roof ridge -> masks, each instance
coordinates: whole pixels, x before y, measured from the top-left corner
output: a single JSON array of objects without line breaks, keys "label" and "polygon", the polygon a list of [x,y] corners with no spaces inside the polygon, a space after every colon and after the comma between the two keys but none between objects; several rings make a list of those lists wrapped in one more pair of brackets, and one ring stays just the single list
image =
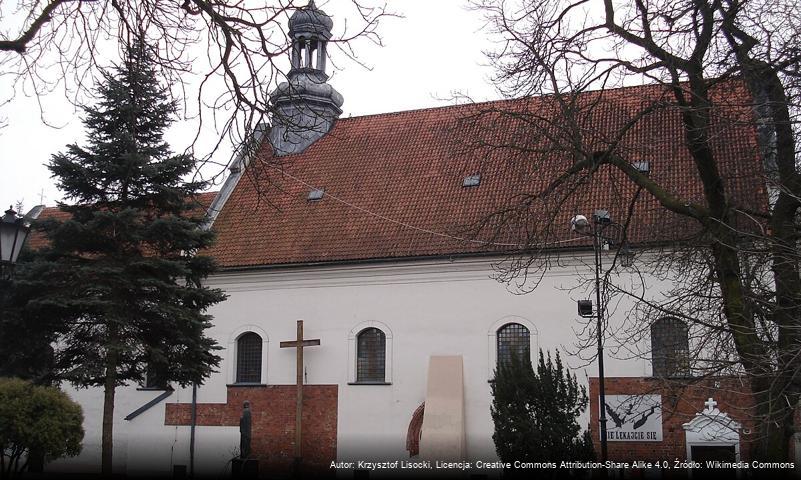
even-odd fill
[{"label": "roof ridge", "polygon": [[524,97],[514,98],[490,100],[479,102],[474,102],[451,105],[444,105],[429,107],[423,107],[405,110],[399,110],[391,112],[385,112],[370,114],[350,116],[348,117],[338,119],[337,122],[342,121],[379,117],[397,116],[421,112],[422,111],[443,110],[480,105],[494,103],[510,102],[517,101]]},{"label": "roof ridge", "polygon": [[[338,119],[337,122],[362,119],[380,117],[396,116],[417,113],[422,111],[441,110],[478,106],[496,103],[515,102],[548,97],[554,94],[550,94],[530,95],[517,97],[501,98],[493,100],[486,100],[478,102],[472,102],[450,105],[444,105],[416,108],[405,110],[400,110],[361,115],[355,115]],[[601,88],[577,92],[582,95],[607,92],[625,89],[629,90],[634,89],[663,87],[667,88],[668,85],[657,83],[646,83],[644,84]]]}]

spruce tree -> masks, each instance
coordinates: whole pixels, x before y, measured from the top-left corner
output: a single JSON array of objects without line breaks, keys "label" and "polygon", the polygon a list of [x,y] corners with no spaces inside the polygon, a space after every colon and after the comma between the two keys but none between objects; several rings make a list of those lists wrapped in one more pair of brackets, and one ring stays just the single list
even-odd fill
[{"label": "spruce tree", "polygon": [[555,462],[558,467],[560,461],[593,459],[592,447],[588,435],[582,435],[577,419],[586,407],[588,400],[585,387],[578,385],[576,377],[564,368],[557,350],[554,363],[549,352],[546,358],[540,349],[537,370],[533,369],[527,351],[521,359],[513,353],[509,363],[498,365],[491,386],[493,399],[491,409],[495,430],[493,437],[498,455],[503,462],[523,461],[542,462]]},{"label": "spruce tree", "polygon": [[169,99],[168,88],[159,82],[157,72],[142,43],[130,46],[121,64],[103,76],[96,106],[84,107],[88,146],[69,145],[66,151],[52,156],[49,168],[68,201],[58,207],[70,217],[64,221],[50,221],[41,225],[49,242],[39,259],[27,265],[20,283],[23,288],[37,287],[42,294],[28,303],[26,315],[46,326],[41,333],[56,339],[53,363],[58,377],[80,387],[98,386],[104,388],[104,407],[102,423],[102,474],[110,475],[112,464],[114,402],[116,387],[133,382],[142,382],[149,373],[183,386],[204,380],[220,362],[217,343],[204,333],[212,324],[206,308],[225,299],[223,292],[201,286],[201,281],[215,269],[212,259],[196,253],[213,242],[213,233],[202,228],[204,213],[195,200],[206,183],[188,180],[196,168],[196,160],[189,154],[174,154],[162,137],[177,107]]}]

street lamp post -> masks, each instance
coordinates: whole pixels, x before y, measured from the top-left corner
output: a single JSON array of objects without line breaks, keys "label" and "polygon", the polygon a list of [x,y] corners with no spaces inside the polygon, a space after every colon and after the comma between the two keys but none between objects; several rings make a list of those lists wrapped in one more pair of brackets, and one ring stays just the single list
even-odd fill
[{"label": "street lamp post", "polygon": [[[604,361],[603,352],[603,335],[604,307],[601,293],[602,249],[603,243],[606,239],[603,235],[604,230],[613,223],[607,210],[597,210],[592,217],[592,223],[584,215],[576,215],[571,221],[571,228],[574,232],[593,237],[593,243],[595,274],[596,308],[594,313],[591,300],[579,300],[578,305],[578,312],[580,316],[587,318],[597,317],[597,348],[599,383],[599,392],[600,414],[599,423],[601,438],[601,461],[605,463],[608,457],[607,444]],[[626,249],[625,256],[630,256],[630,251]]]}]

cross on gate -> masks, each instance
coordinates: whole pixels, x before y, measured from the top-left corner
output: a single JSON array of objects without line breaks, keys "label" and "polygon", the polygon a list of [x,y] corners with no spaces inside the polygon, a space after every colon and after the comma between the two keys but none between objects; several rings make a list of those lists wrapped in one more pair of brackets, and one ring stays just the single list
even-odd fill
[{"label": "cross on gate", "polygon": [[717,402],[713,400],[714,399],[710,397],[704,404],[707,408],[706,409],[707,412],[711,412],[717,404]]},{"label": "cross on gate", "polygon": [[303,390],[303,372],[304,368],[303,359],[303,348],[310,346],[320,346],[320,339],[313,339],[303,340],[303,320],[297,320],[297,333],[296,340],[292,341],[284,341],[280,342],[280,348],[296,348],[296,378],[297,392],[296,415],[295,442],[294,448],[296,471],[299,468],[302,456],[301,443],[301,424],[302,412]]}]

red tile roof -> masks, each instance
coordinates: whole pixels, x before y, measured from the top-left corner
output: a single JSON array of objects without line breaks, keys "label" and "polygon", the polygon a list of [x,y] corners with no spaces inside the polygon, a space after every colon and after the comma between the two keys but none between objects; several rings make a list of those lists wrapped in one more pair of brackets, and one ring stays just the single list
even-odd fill
[{"label": "red tile roof", "polygon": [[[266,142],[213,224],[219,238],[209,252],[224,268],[462,254],[505,250],[518,243],[527,229],[537,231],[536,241],[556,246],[574,246],[581,243],[569,231],[569,219],[578,212],[589,216],[597,208],[607,208],[616,220],[624,220],[636,188],[621,172],[605,166],[576,187],[574,195],[537,198],[528,208],[518,209],[514,220],[507,223],[495,221],[474,237],[464,229],[492,212],[519,203],[521,194],[539,192],[571,163],[570,157],[559,151],[538,152],[548,143],[530,129],[531,117],[487,113],[476,123],[463,120],[486,111],[545,112],[554,105],[550,96],[340,119],[329,133],[302,153],[277,159]],[[725,173],[726,186],[743,205],[753,210],[765,210],[766,198],[746,90],[737,82],[717,91],[717,100],[724,105],[715,113],[713,145]],[[648,160],[652,178],[690,201],[705,203],[693,162],[685,147],[680,112],[675,107],[660,109],[640,120],[626,135],[618,152],[630,162]],[[586,107],[598,101],[583,119],[582,132],[591,144],[602,144],[641,109],[641,105],[666,96],[662,86],[641,86],[581,94],[580,103]],[[637,199],[628,237],[635,242],[653,241],[689,232],[686,220],[665,212],[651,195],[644,193]],[[481,172],[479,187],[463,188],[463,177]],[[306,200],[312,186],[326,189],[321,201]],[[566,139],[558,124],[547,128],[548,133]],[[512,143],[528,148],[524,154],[504,146]],[[465,140],[484,144],[482,149],[465,148]],[[538,220],[544,216],[555,219],[550,228]]]}]

